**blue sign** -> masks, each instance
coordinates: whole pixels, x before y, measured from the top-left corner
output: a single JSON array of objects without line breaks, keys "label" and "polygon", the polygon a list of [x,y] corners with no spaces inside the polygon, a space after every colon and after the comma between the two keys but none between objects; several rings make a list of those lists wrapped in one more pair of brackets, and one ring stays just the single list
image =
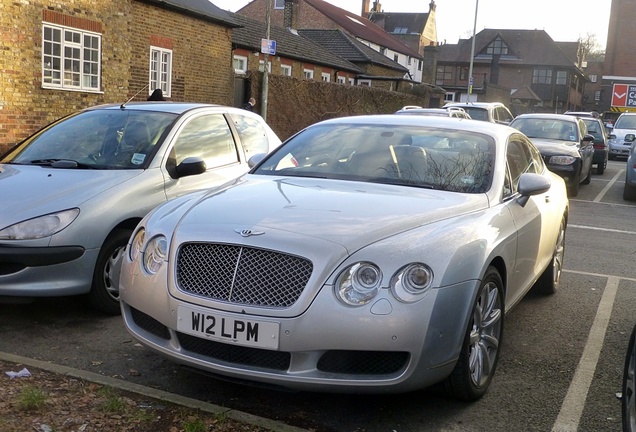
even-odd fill
[{"label": "blue sign", "polygon": [[261,53],[265,54],[274,55],[276,54],[276,41],[274,40],[263,39],[261,41]]}]

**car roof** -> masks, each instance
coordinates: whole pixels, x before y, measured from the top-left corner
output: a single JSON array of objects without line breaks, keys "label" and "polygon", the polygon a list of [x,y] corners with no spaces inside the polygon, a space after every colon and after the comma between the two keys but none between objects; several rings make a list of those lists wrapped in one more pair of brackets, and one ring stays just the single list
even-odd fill
[{"label": "car roof", "polygon": [[452,102],[444,105],[444,107],[476,107],[480,108],[481,107],[486,108],[496,106],[506,106],[502,103],[498,102]]},{"label": "car roof", "polygon": [[[87,108],[86,111],[93,110],[116,110],[124,108],[139,110],[152,111],[168,112],[176,114],[181,114],[192,109],[203,108],[214,108],[238,110],[240,108],[228,107],[216,104],[194,103],[172,102],[166,101],[164,102],[129,102],[121,104],[105,104]],[[249,112],[244,110],[242,111]]]},{"label": "car roof", "polygon": [[599,115],[592,112],[581,112],[571,111],[567,111],[563,114],[568,115],[590,118],[599,118]]},{"label": "car roof", "polygon": [[462,121],[452,117],[428,116],[418,116],[387,114],[382,114],[378,115],[364,115],[343,117],[326,120],[316,123],[310,127],[329,124],[351,124],[362,125],[366,124],[396,126],[408,126],[423,127],[440,128],[456,130],[462,130],[470,132],[486,134],[492,136],[496,136],[502,139],[512,133],[519,133],[519,131],[506,125],[468,119],[461,119]]},{"label": "car roof", "polygon": [[442,116],[450,116],[452,112],[461,112],[468,115],[463,109],[459,107],[439,108],[407,108],[405,107],[395,113],[396,114],[405,114],[403,113],[412,114],[430,114]]}]

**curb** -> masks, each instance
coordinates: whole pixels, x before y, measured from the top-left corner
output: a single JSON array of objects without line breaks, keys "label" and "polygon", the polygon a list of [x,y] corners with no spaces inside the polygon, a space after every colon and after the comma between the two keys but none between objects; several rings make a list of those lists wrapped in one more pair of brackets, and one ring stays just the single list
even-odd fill
[{"label": "curb", "polygon": [[0,360],[29,366],[50,372],[64,375],[138,394],[148,397],[199,410],[213,414],[221,414],[230,419],[278,432],[307,432],[307,430],[240,411],[227,408],[160,390],[91,372],[7,353],[0,352]]}]

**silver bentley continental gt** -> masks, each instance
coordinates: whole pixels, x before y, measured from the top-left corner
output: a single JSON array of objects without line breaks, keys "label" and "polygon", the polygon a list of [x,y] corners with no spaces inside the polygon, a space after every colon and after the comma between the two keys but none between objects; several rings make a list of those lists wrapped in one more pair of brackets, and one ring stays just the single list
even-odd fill
[{"label": "silver bentley continental gt", "polygon": [[122,314],[127,330],[146,347],[179,363],[232,379],[264,383],[298,390],[359,393],[406,392],[442,383],[450,394],[468,402],[483,397],[495,373],[504,330],[504,316],[533,287],[547,294],[556,293],[561,275],[569,204],[563,179],[547,170],[539,152],[523,133],[509,127],[480,121],[433,117],[379,115],[342,118],[317,123],[297,133],[271,154],[251,157],[252,170],[231,183],[208,191],[185,195],[158,207],[141,221],[132,235],[122,267],[120,286]]}]

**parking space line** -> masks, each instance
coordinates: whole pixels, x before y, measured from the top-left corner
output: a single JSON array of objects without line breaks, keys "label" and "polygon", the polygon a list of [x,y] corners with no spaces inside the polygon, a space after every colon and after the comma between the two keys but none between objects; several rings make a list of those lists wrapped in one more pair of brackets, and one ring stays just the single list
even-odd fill
[{"label": "parking space line", "polygon": [[552,428],[552,432],[576,432],[581,418],[591,383],[593,378],[605,337],[618,287],[621,278],[610,276],[607,282],[581,358],[577,367],[558,416]]},{"label": "parking space line", "polygon": [[636,234],[636,232],[634,231],[629,231],[613,229],[603,228],[599,227],[587,226],[582,225],[568,224],[567,227],[570,228],[574,228],[585,229],[609,232],[627,234]]},{"label": "parking space line", "polygon": [[619,177],[623,174],[625,170],[621,168],[614,176],[605,187],[595,198],[592,202],[600,202],[601,200],[610,188],[615,184]]}]

